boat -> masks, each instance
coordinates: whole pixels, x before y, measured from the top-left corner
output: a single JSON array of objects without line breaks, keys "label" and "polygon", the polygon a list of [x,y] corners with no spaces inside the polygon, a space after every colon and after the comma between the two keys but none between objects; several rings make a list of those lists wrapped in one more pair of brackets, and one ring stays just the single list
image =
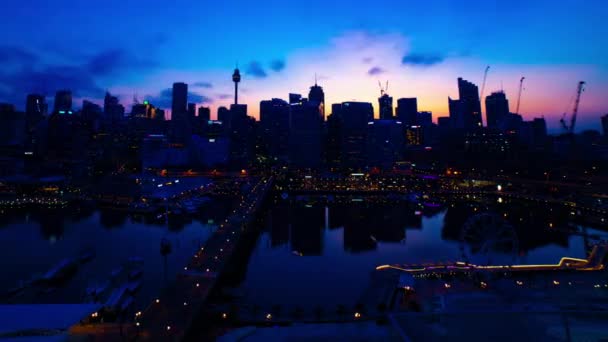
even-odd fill
[{"label": "boat", "polygon": [[137,279],[141,277],[143,273],[143,271],[139,269],[131,271],[128,275],[129,280],[132,280]]},{"label": "boat", "polygon": [[57,264],[41,277],[40,281],[47,283],[52,283],[60,281],[65,279],[73,275],[77,271],[78,265],[74,259],[65,259]]},{"label": "boat", "polygon": [[123,284],[123,286],[113,291],[109,297],[106,301],[104,305],[104,308],[109,311],[116,311],[121,303],[126,294],[127,290],[127,286]]},{"label": "boat", "polygon": [[110,276],[113,278],[115,278],[119,276],[123,271],[123,267],[119,267],[111,271]]},{"label": "boat", "polygon": [[95,258],[96,254],[94,251],[84,251],[86,252],[82,252],[79,256],[79,262],[82,264],[90,262],[91,260]]},{"label": "boat", "polygon": [[128,283],[127,284],[127,290],[130,294],[134,294],[135,293],[141,288],[142,282],[140,281],[132,281]]}]

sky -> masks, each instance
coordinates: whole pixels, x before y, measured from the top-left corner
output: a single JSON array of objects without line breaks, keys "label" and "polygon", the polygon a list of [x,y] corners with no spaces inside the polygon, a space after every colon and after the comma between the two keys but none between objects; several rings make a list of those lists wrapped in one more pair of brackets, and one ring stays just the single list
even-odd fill
[{"label": "sky", "polygon": [[381,1],[310,0],[306,1],[106,0],[101,2],[74,0],[25,0],[2,3],[4,15],[0,21],[0,102],[10,102],[23,109],[27,93],[37,92],[52,97],[57,90],[67,88],[73,91],[77,108],[85,98],[100,103],[106,90],[118,96],[129,111],[134,99],[150,101],[160,108],[170,108],[170,89],[173,82],[189,83],[190,101],[211,107],[213,118],[218,107],[233,102],[232,72],[237,63],[242,75],[239,100],[249,105],[249,114],[258,117],[260,100],[287,97],[290,92],[307,94],[317,75],[318,82],[325,90],[327,108],[332,103],[355,100],[374,103],[377,116],[378,81],[389,82],[388,93],[395,98],[418,97],[419,110],[432,111],[434,119],[448,114],[448,96],[458,98],[457,78],[462,77],[481,86],[486,65],[490,66],[484,95],[503,88],[515,112],[520,77],[526,77],[519,111],[526,119],[545,116],[550,130],[557,130],[562,113],[571,113],[578,81],[587,81],[586,89],[582,96],[577,129],[600,129],[600,115],[608,113],[608,26],[604,21],[608,16],[608,1],[538,0],[467,1],[463,0]]}]

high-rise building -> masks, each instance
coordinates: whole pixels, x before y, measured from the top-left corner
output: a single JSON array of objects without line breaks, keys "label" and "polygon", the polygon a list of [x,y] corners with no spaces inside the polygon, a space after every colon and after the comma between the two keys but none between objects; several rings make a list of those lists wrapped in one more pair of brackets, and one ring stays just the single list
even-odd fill
[{"label": "high-rise building", "polygon": [[26,101],[26,128],[28,132],[31,132],[44,118],[47,115],[48,107],[44,96],[36,94],[28,94]]},{"label": "high-rise building", "polygon": [[188,85],[185,83],[179,82],[173,83],[172,98],[172,119],[178,116],[187,112]]},{"label": "high-rise building", "polygon": [[188,105],[187,101],[188,95],[188,85],[184,83],[178,82],[173,84],[172,99],[171,128],[171,132],[170,141],[173,143],[184,145],[190,141],[192,132],[190,119],[188,115]]},{"label": "high-rise building", "polygon": [[466,130],[472,130],[482,126],[481,109],[478,87],[474,84],[461,78],[458,78],[459,100],[460,101],[459,110],[462,117],[462,121]]},{"label": "high-rise building", "polygon": [[407,126],[418,125],[417,118],[418,109],[417,102],[417,98],[402,98],[397,100],[397,119],[403,123],[403,125]]},{"label": "high-rise building", "polygon": [[71,91],[67,90],[61,90],[56,92],[54,106],[54,113],[59,114],[72,114],[72,95]]},{"label": "high-rise building", "polygon": [[210,120],[210,109],[211,108],[202,106],[198,108],[198,116],[200,121],[206,122]]},{"label": "high-rise building", "polygon": [[320,103],[323,120],[325,119],[325,97],[323,89],[320,85],[319,87],[315,79],[315,85],[310,88],[308,99],[310,101],[315,101],[319,103]]},{"label": "high-rise building", "polygon": [[288,103],[281,99],[272,98],[274,99],[260,102],[260,124],[262,144],[262,149],[273,161],[287,161],[288,157],[289,137],[290,107]]},{"label": "high-rise building", "polygon": [[191,122],[193,122],[195,117],[196,117],[196,104],[194,103],[188,103],[187,109],[188,117]]},{"label": "high-rise building", "polygon": [[505,121],[510,113],[509,108],[509,104],[505,94],[502,90],[497,92],[494,92],[490,95],[486,97],[485,101],[486,107],[486,121],[487,127],[494,128],[503,128]]},{"label": "high-rise building", "polygon": [[229,109],[223,106],[222,106],[218,108],[217,113],[217,120],[222,122],[224,126],[225,127],[229,127],[230,123],[230,118],[231,114]]},{"label": "high-rise building", "polygon": [[117,129],[118,124],[124,119],[125,110],[123,106],[119,103],[119,99],[115,96],[112,96],[108,91],[104,98],[103,114],[102,123],[106,130],[112,131]]},{"label": "high-rise building", "polygon": [[290,93],[289,96],[289,104],[297,104],[302,102],[302,95],[293,93]]},{"label": "high-rise building", "polygon": [[608,137],[608,114],[605,115],[601,117],[601,122],[603,130],[603,135],[607,137]]},{"label": "high-rise building", "polygon": [[368,125],[373,122],[373,107],[371,103],[357,102],[344,102],[341,107],[339,119],[340,125],[340,133],[341,159],[343,166],[353,169],[358,169],[365,166],[367,150],[366,145]]},{"label": "high-rise building", "polygon": [[230,106],[228,123],[230,146],[230,161],[232,168],[239,169],[248,167],[252,159],[254,152],[254,139],[253,132],[255,120],[247,114],[247,104],[233,104]]},{"label": "high-rise building", "polygon": [[289,159],[291,165],[302,168],[315,168],[321,166],[322,156],[322,120],[321,103],[317,101],[303,101],[302,103],[290,105],[290,112]]},{"label": "high-rise building", "polygon": [[389,169],[393,167],[395,163],[401,160],[404,148],[403,124],[399,121],[393,120],[376,120],[368,123],[367,128],[367,165],[370,166],[380,167],[384,169]]},{"label": "high-rise building", "polygon": [[379,103],[379,118],[382,120],[388,120],[393,119],[393,98],[384,92],[381,97],[378,99]]},{"label": "high-rise building", "polygon": [[432,126],[432,112],[424,111],[420,111],[422,112],[418,112],[417,119],[418,125],[419,125],[424,128],[427,128]]}]

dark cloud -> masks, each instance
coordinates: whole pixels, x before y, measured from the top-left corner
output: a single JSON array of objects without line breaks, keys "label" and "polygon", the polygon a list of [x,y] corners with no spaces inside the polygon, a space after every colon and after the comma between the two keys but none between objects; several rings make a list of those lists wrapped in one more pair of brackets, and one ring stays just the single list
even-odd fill
[{"label": "dark cloud", "polygon": [[363,58],[362,61],[364,64],[368,64],[372,62],[373,60],[373,58],[371,57],[365,57],[367,58]]},{"label": "dark cloud", "polygon": [[[159,108],[166,109],[171,109],[172,103],[172,88],[167,88],[160,91],[158,95],[150,96],[146,96],[145,100],[149,101],[151,104]],[[188,103],[208,104],[214,101],[212,99],[204,95],[192,92],[188,92]]]},{"label": "dark cloud", "polygon": [[100,52],[89,59],[86,64],[87,70],[92,74],[101,76],[110,75],[115,73],[136,70],[140,70],[154,67],[158,64],[152,60],[139,58],[131,54],[126,49],[115,48],[117,49],[110,49]]},{"label": "dark cloud", "polygon": [[75,97],[86,97],[94,99],[102,98],[104,93],[103,87],[98,84],[101,79],[121,73],[127,73],[153,67],[157,65],[155,61],[145,58],[141,58],[122,48],[108,49],[92,55],[75,54],[62,58],[66,62],[46,64],[42,57],[33,52],[17,47],[5,46],[0,48],[0,101],[6,101],[21,107],[28,93],[38,93],[52,97],[57,90],[66,89],[71,90]]},{"label": "dark cloud", "polygon": [[31,52],[22,48],[14,46],[0,46],[0,60],[3,64],[22,65],[30,65],[34,63],[38,60],[38,56]]},{"label": "dark cloud", "polygon": [[273,71],[278,72],[282,71],[285,67],[285,62],[282,60],[275,60],[270,63],[270,67]]},{"label": "dark cloud", "polygon": [[440,55],[434,54],[430,54],[412,53],[404,56],[402,60],[402,64],[406,65],[419,66],[430,66],[441,63],[446,58]]},{"label": "dark cloud", "polygon": [[233,95],[229,94],[218,94],[216,97],[221,100],[229,99],[233,97]]},{"label": "dark cloud", "polygon": [[193,87],[204,88],[212,88],[213,86],[213,84],[209,82],[194,82],[196,83],[192,84]]},{"label": "dark cloud", "polygon": [[99,87],[91,75],[79,67],[65,66],[49,66],[39,69],[23,68],[13,72],[4,74],[0,81],[0,100],[7,101],[15,104],[20,107],[24,104],[26,95],[30,93],[37,93],[52,97],[57,90],[64,89],[72,90],[74,97],[88,97],[99,98],[103,96],[104,90]]},{"label": "dark cloud", "polygon": [[368,75],[372,75],[371,76],[375,75],[379,75],[385,73],[385,70],[381,68],[376,66],[377,67],[372,67],[372,68],[368,70]]},{"label": "dark cloud", "polygon": [[267,77],[267,73],[259,62],[253,61],[247,66],[246,73],[254,77],[255,78],[263,78]]}]

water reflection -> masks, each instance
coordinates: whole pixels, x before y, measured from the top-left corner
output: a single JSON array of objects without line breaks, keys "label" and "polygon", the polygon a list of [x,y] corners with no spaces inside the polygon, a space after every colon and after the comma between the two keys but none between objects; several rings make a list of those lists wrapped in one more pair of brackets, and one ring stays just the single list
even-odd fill
[{"label": "water reflection", "polygon": [[[467,259],[471,262],[486,263],[552,263],[564,256],[585,257],[587,248],[585,239],[564,213],[553,210],[548,206],[525,203],[499,203],[493,198],[460,201],[414,202],[405,199],[333,197],[319,198],[312,196],[293,199],[277,198],[266,213],[262,233],[249,261],[245,279],[241,286],[245,302],[262,305],[277,303],[300,305],[346,304],[355,302],[365,289],[370,279],[370,273],[377,265],[391,263],[416,263],[457,261]],[[494,230],[474,229],[469,237],[462,232],[468,220],[484,222],[479,217],[492,217],[492,225],[503,226],[499,234],[494,234]]]}]

